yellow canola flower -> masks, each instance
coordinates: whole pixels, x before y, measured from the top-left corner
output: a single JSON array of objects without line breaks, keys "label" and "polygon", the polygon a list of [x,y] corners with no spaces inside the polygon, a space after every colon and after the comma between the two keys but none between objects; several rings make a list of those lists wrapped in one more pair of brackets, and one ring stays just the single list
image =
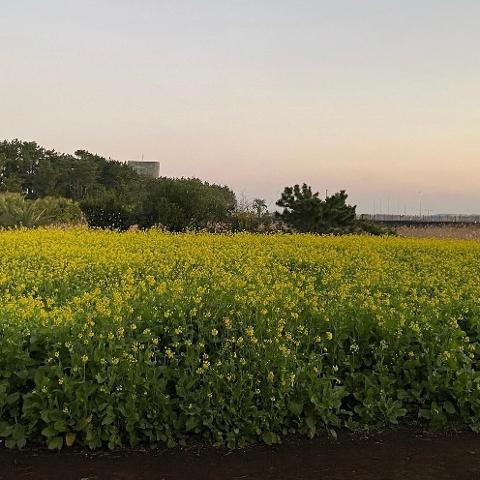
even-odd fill
[{"label": "yellow canola flower", "polygon": [[[269,235],[170,234],[159,231],[118,233],[83,229],[45,229],[0,231],[0,351],[14,351],[15,345],[49,345],[41,360],[54,368],[71,363],[71,372],[86,375],[97,359],[104,370],[119,364],[132,369],[148,361],[148,368],[188,368],[206,376],[201,381],[210,381],[210,372],[235,380],[239,364],[243,375],[251,375],[254,389],[266,381],[296,385],[302,377],[297,369],[322,368],[321,362],[327,359],[342,369],[335,352],[343,348],[342,355],[361,356],[371,347],[391,362],[403,346],[404,359],[411,363],[422,362],[424,353],[416,347],[433,338],[450,340],[438,350],[438,360],[458,366],[480,351],[477,338],[464,326],[473,324],[480,308],[480,242],[430,239],[380,238],[365,236]],[[362,332],[375,332],[376,341],[363,342]],[[471,339],[465,339],[467,329]]]}]

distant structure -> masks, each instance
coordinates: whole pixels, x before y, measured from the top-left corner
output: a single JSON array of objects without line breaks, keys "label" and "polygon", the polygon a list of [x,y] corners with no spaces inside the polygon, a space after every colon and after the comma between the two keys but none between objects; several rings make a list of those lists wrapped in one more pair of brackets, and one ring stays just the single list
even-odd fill
[{"label": "distant structure", "polygon": [[156,161],[145,161],[127,161],[127,164],[135,170],[138,174],[154,178],[158,178],[160,175],[160,162]]},{"label": "distant structure", "polygon": [[402,225],[419,224],[480,224],[480,215],[452,214],[415,215],[404,215],[382,214],[362,214],[357,217],[362,220],[368,220],[381,223]]}]

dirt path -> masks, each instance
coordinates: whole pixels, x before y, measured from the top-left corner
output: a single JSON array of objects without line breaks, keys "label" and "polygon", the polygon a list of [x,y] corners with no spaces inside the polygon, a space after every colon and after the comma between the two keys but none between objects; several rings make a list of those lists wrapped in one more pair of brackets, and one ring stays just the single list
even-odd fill
[{"label": "dirt path", "polygon": [[355,438],[343,434],[337,443],[320,438],[312,441],[292,439],[277,447],[258,446],[232,452],[197,448],[149,452],[89,453],[78,451],[55,453],[40,451],[13,452],[0,448],[0,480],[101,480],[105,479],[126,480],[228,480],[285,480],[289,479],[356,480],[374,479],[379,480],[443,480],[480,479],[480,436],[471,433],[423,435],[408,431],[381,434],[368,439]]}]

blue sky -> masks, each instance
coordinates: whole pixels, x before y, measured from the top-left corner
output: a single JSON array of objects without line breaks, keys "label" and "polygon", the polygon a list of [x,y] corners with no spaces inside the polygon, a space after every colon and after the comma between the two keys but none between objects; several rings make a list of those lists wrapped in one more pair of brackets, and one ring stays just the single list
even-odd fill
[{"label": "blue sky", "polygon": [[285,185],[306,181],[319,191],[346,189],[361,211],[379,210],[380,200],[383,210],[416,212],[421,200],[424,208],[437,212],[480,212],[480,27],[480,2],[471,0],[446,1],[440,0],[246,1],[116,1],[0,0],[0,137],[30,139],[64,152],[82,148],[121,160],[140,158],[161,160],[164,174],[194,176],[230,185],[238,192],[252,198],[260,195],[273,202]]}]

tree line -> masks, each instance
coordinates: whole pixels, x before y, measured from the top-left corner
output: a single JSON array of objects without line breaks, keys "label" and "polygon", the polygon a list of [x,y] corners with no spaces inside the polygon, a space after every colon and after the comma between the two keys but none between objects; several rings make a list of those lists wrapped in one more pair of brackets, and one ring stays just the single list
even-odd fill
[{"label": "tree line", "polygon": [[356,221],[355,206],[348,205],[346,191],[341,191],[322,199],[306,184],[285,188],[276,204],[283,210],[270,212],[264,199],[256,199],[251,203],[238,201],[233,190],[226,186],[209,183],[196,178],[152,178],[141,175],[126,164],[99,156],[84,150],[77,150],[72,156],[41,147],[37,143],[15,139],[0,142],[0,226],[33,226],[51,223],[75,223],[83,217],[90,227],[109,228],[123,231],[135,225],[141,228],[161,227],[173,231],[206,229],[216,231],[290,231],[324,233],[341,233],[367,230],[374,234],[379,228]]}]

